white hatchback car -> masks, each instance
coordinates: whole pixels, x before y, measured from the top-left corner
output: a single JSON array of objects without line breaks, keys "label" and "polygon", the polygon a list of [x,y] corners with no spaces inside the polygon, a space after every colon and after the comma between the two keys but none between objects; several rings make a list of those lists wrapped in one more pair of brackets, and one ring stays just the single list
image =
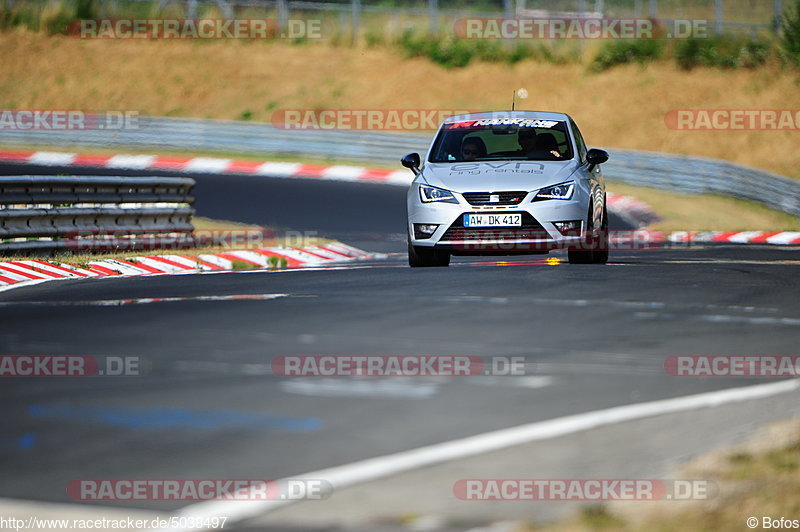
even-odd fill
[{"label": "white hatchback car", "polygon": [[606,263],[608,259],[606,193],[600,164],[608,160],[608,153],[598,149],[588,149],[574,121],[565,113],[510,111],[451,116],[441,124],[422,164],[418,153],[407,154],[400,162],[416,174],[407,196],[409,264],[413,267],[428,266],[448,266],[451,255],[501,255],[546,253],[555,248],[568,248],[569,263]]}]

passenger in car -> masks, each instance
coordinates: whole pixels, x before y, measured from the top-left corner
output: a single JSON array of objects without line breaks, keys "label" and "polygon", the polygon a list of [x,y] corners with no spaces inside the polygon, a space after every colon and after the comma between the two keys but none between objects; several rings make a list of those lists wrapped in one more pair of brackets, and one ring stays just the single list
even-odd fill
[{"label": "passenger in car", "polygon": [[536,148],[540,151],[548,154],[556,158],[562,158],[562,157],[558,149],[558,144],[555,136],[551,133],[542,133],[537,136],[536,143]]},{"label": "passenger in car", "polygon": [[525,128],[519,130],[518,137],[518,142],[521,148],[519,154],[530,159],[539,160],[561,159],[562,157],[558,150],[558,145],[554,135],[550,133],[537,134],[534,128]]}]

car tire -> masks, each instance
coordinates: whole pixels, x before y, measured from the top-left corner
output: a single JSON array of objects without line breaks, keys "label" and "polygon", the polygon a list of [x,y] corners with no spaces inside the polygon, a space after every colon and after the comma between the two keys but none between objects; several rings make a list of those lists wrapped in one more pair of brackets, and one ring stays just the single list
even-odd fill
[{"label": "car tire", "polygon": [[445,267],[449,266],[450,260],[450,253],[430,247],[423,247],[413,246],[409,239],[408,246],[408,261],[410,267]]},{"label": "car tire", "polygon": [[[600,231],[596,232],[592,226],[588,227],[587,233],[587,237],[581,248],[568,248],[568,262],[571,264],[606,264],[608,260],[608,219],[606,206],[604,202],[601,226]],[[587,219],[591,225],[592,218],[590,209]]]},{"label": "car tire", "polygon": [[606,206],[604,201],[603,214],[603,218],[599,235],[597,235],[597,245],[593,251],[592,264],[605,264],[608,262],[609,254],[609,240],[608,219]]}]

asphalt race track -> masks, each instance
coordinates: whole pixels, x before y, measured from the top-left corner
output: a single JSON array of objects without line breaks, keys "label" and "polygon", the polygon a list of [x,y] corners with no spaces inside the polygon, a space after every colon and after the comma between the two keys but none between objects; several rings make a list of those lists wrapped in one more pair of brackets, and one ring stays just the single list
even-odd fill
[{"label": "asphalt race track", "polygon": [[[613,251],[608,266],[566,264],[564,253],[517,258],[456,258],[450,268],[411,269],[406,266],[403,239],[405,190],[401,187],[302,180],[207,175],[195,177],[198,215],[312,231],[373,251],[391,252],[389,260],[314,271],[252,272],[50,282],[0,293],[0,354],[75,355],[139,357],[140,376],[4,380],[0,393],[2,421],[0,497],[71,503],[64,486],[79,478],[281,478],[517,425],[612,407],[776,381],[750,378],[681,378],[668,375],[662,366],[670,355],[796,355],[800,315],[800,251],[772,246],[724,246]],[[459,355],[525,357],[526,376],[442,378],[350,379],[281,378],[268,370],[276,355]],[[185,502],[113,502],[112,506],[176,510]],[[63,169],[4,166],[2,174],[64,173]],[[204,300],[197,297],[255,294],[282,294],[274,299]],[[567,460],[550,464],[565,477],[581,477],[577,464]],[[614,444],[614,453],[635,445],[636,437],[625,431]],[[723,436],[730,438],[763,420],[744,419]],[[586,438],[572,442],[576,453],[588,452],[591,442]],[[621,477],[611,464],[599,477]],[[643,462],[639,473],[653,474],[654,464]],[[182,301],[148,302],[141,299],[168,297]],[[611,230],[625,228],[615,218]]]}]

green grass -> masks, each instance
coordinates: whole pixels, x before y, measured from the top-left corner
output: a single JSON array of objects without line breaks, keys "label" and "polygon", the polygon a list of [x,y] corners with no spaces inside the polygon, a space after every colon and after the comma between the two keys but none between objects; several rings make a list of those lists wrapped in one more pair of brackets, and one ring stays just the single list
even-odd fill
[{"label": "green grass", "polygon": [[603,46],[598,54],[589,65],[589,70],[593,72],[602,72],[614,66],[631,63],[645,64],[645,63],[659,59],[664,54],[664,45],[663,41],[652,39],[647,40],[625,40],[611,41]]},{"label": "green grass", "polygon": [[781,23],[782,34],[781,37],[781,46],[780,53],[785,62],[792,64],[800,67],[800,0],[796,0],[793,6],[789,6],[785,11]]},{"label": "green grass", "polygon": [[[425,57],[437,64],[448,69],[465,67],[474,61],[514,64],[523,60],[533,60],[544,63],[561,64],[580,61],[579,47],[573,43],[560,43],[553,45],[538,42],[530,43],[519,41],[508,44],[500,40],[480,39],[463,39],[451,34],[432,35],[428,33],[408,29],[392,44],[401,49],[406,58]],[[367,42],[373,46],[382,41],[370,36]]]},{"label": "green grass", "polygon": [[682,69],[687,70],[698,67],[712,67],[733,69],[740,68],[756,68],[765,64],[773,54],[774,43],[761,40],[755,40],[727,35],[722,35],[705,39],[693,38],[682,40],[676,45],[674,53],[675,60]]}]

